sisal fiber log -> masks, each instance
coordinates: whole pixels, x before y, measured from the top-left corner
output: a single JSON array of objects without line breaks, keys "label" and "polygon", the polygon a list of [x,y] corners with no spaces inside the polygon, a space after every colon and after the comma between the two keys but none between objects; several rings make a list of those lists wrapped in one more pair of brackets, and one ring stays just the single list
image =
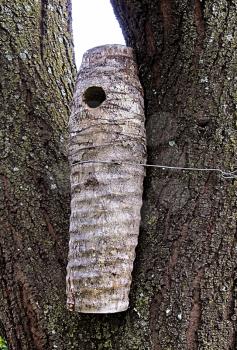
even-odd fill
[{"label": "sisal fiber log", "polygon": [[129,303],[129,294],[135,251],[138,239],[143,188],[144,167],[135,164],[144,163],[146,159],[146,147],[144,123],[144,110],[143,93],[138,77],[132,49],[121,45],[107,45],[90,49],[84,55],[78,75],[69,125],[70,135],[69,157],[71,168],[71,208],[69,253],[67,271],[67,305],[69,310],[85,313],[113,313],[127,310]]}]

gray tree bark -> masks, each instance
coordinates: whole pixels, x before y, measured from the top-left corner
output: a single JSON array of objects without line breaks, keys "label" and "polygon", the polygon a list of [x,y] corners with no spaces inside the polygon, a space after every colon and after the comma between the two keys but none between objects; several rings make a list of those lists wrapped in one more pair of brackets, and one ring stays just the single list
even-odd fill
[{"label": "gray tree bark", "polygon": [[66,241],[68,236],[69,194],[67,154],[65,144],[68,115],[75,74],[72,47],[70,9],[70,1],[32,1],[28,0],[12,2],[0,0],[0,82],[1,88],[0,107],[0,160],[0,270],[0,318],[10,349],[44,349],[63,348],[68,341],[65,305],[65,266],[67,255]]},{"label": "gray tree bark", "polygon": [[[141,316],[136,325],[142,331],[134,336],[140,340],[139,349],[145,348],[158,350],[179,349],[195,350],[200,349],[236,349],[236,205],[236,180],[226,180],[214,173],[149,170],[147,174],[145,186],[143,213],[143,225],[140,236],[140,245],[137,250],[137,262],[134,277],[134,305]],[[112,0],[116,13],[124,32],[128,44],[135,47],[140,68],[140,76],[145,92],[148,150],[148,162],[158,164],[229,169],[236,169],[236,69],[237,65],[236,52],[237,38],[236,34],[237,14],[237,3],[233,1],[128,1]]]},{"label": "gray tree bark", "polygon": [[[69,176],[63,138],[65,134],[75,69],[73,64],[68,2],[64,0],[35,2],[24,0],[21,5],[1,0],[0,44],[1,48],[1,134],[0,145],[1,151],[0,282],[0,331],[6,335],[10,349],[24,350],[61,349],[197,350],[236,349],[236,260],[237,250],[236,221],[236,180],[225,180],[215,173],[179,172],[148,170],[145,182],[141,229],[134,269],[129,311],[112,315],[83,315],[68,312],[65,307],[65,271],[67,254],[69,207]],[[236,44],[237,3],[233,1],[165,0],[156,1],[140,0],[111,0],[128,44],[135,49],[141,80],[145,93],[149,163],[179,166],[214,167],[233,170],[236,166]]]}]

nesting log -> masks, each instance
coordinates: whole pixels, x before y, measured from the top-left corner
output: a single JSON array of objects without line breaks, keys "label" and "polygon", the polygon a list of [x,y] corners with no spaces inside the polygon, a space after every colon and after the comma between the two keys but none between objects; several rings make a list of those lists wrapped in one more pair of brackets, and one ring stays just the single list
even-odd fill
[{"label": "nesting log", "polygon": [[144,123],[144,105],[143,92],[138,78],[137,69],[132,49],[121,45],[107,45],[90,49],[84,55],[77,79],[69,125],[70,133],[69,157],[71,168],[71,208],[69,253],[67,271],[67,303],[69,310],[85,313],[113,313],[127,310],[129,303],[129,294],[135,251],[138,240],[143,189],[144,167],[137,165],[146,161],[146,145]]}]

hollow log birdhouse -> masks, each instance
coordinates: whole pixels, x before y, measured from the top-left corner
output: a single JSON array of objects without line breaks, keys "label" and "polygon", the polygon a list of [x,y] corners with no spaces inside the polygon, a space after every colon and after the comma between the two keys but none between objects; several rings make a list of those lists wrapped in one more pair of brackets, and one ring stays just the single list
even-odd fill
[{"label": "hollow log birdhouse", "polygon": [[113,313],[127,310],[129,303],[129,294],[133,265],[139,230],[143,188],[144,168],[141,164],[145,162],[146,156],[146,147],[144,123],[144,112],[143,93],[138,77],[132,49],[121,45],[108,45],[90,49],[84,55],[78,75],[69,125],[70,131],[70,139],[69,154],[71,169],[71,209],[69,254],[67,270],[67,304],[69,309],[84,313]]}]

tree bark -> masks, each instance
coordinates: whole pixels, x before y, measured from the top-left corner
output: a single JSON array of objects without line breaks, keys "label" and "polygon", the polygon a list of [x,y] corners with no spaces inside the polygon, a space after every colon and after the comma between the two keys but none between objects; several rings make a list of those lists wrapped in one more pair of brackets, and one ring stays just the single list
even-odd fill
[{"label": "tree bark", "polygon": [[[157,350],[180,349],[194,350],[199,349],[236,349],[236,255],[237,251],[236,220],[236,180],[224,179],[216,173],[148,170],[145,185],[143,213],[143,223],[137,255],[132,298],[133,307],[140,315],[130,330],[141,344],[136,348]],[[148,150],[148,163],[176,166],[189,166],[201,168],[217,168],[233,170],[236,166],[236,70],[237,64],[236,53],[237,37],[235,28],[237,23],[237,4],[233,1],[135,1],[111,0],[128,44],[135,48],[140,69],[140,76],[145,92]],[[135,332],[135,327],[141,330]]]},{"label": "tree bark", "polygon": [[63,348],[64,342],[68,344],[66,331],[65,302],[65,267],[67,256],[68,223],[69,211],[69,189],[67,155],[65,144],[67,123],[75,73],[73,60],[70,15],[70,2],[66,0],[50,2],[48,0],[13,2],[2,0],[0,4],[0,50],[1,54],[0,61],[1,107],[0,128],[1,132],[0,145],[0,183],[1,187],[0,218],[0,319],[7,338],[10,349],[44,349]]},{"label": "tree bark", "polygon": [[[144,191],[143,217],[130,297],[130,308],[127,312],[111,315],[81,315],[67,311],[65,305],[65,271],[67,255],[69,209],[68,171],[64,140],[73,81],[75,72],[72,58],[69,2],[65,0],[24,1],[21,5],[1,0],[0,42],[1,48],[1,105],[0,172],[1,176],[0,285],[0,331],[6,335],[10,349],[17,350],[67,349],[196,350],[236,349],[237,244],[236,227],[236,180],[223,178],[217,173],[147,170]],[[111,0],[123,30],[127,43],[135,49],[145,96],[149,163],[179,166],[206,167],[233,170],[236,165],[236,86],[237,6],[234,1],[164,0],[157,1],[139,0]]]}]

